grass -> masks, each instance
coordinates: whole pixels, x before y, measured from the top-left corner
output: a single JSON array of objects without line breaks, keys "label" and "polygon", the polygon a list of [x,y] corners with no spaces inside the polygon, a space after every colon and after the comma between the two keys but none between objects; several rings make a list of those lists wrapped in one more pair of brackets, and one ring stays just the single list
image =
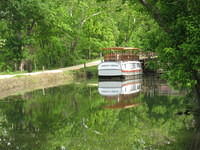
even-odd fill
[{"label": "grass", "polygon": [[[28,71],[19,71],[11,72],[7,71],[5,72],[0,72],[0,75],[12,75],[24,73],[28,73]],[[86,68],[86,71],[89,72],[95,72],[95,69],[97,68],[93,67],[90,67]],[[97,58],[95,59],[91,59],[85,60],[83,63],[82,61],[82,65],[84,62],[87,63],[94,61],[96,61],[100,59],[101,58]],[[60,68],[50,68],[52,69],[38,70],[34,70],[31,72],[36,72],[48,70],[55,70]],[[68,67],[72,67],[70,66],[66,66],[66,69]],[[79,69],[82,70],[84,71],[84,69]],[[74,64],[77,65],[79,64]],[[65,68],[65,67],[61,67],[64,68]]]},{"label": "grass", "polygon": [[17,72],[0,72],[0,75],[12,75],[24,73],[27,73],[27,71],[21,71],[23,72],[19,71],[15,71]]},{"label": "grass", "polygon": [[73,72],[76,76],[78,78],[82,78],[83,77],[87,78],[96,77],[98,76],[97,67],[98,66],[94,66],[90,67],[82,68],[79,70],[73,71]]}]

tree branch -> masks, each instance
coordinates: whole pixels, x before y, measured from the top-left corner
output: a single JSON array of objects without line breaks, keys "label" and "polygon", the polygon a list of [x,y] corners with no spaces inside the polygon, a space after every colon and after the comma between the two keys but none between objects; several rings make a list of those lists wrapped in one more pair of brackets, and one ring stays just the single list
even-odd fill
[{"label": "tree branch", "polygon": [[164,17],[162,16],[161,15],[158,8],[152,5],[145,0],[139,0],[140,3],[146,8],[148,12],[150,12],[153,17],[158,24],[164,31],[168,33],[171,32],[166,23],[166,21]]},{"label": "tree branch", "polygon": [[92,14],[92,15],[85,18],[81,23],[81,28],[85,23],[85,22],[91,18],[100,14],[102,13],[100,12],[99,12]]},{"label": "tree branch", "polygon": [[34,19],[28,28],[27,31],[27,35],[31,35],[33,28],[36,22]]}]

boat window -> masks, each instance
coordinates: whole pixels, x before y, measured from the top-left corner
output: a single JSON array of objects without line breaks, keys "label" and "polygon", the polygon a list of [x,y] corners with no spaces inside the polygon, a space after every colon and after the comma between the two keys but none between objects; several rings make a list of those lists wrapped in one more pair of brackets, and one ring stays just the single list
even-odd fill
[{"label": "boat window", "polygon": [[141,85],[137,85],[137,89],[141,89]]},{"label": "boat window", "polygon": [[131,64],[131,68],[133,69],[136,68],[136,64]]},{"label": "boat window", "polygon": [[141,68],[141,64],[139,63],[137,63],[137,67],[140,68]]},{"label": "boat window", "polygon": [[130,91],[135,91],[137,89],[136,85],[132,85],[130,89]]},{"label": "boat window", "polygon": [[127,68],[132,69],[137,68],[141,68],[141,64],[139,63],[132,63],[130,64],[124,64],[124,67]]},{"label": "boat window", "polygon": [[102,67],[118,67],[118,65],[110,64],[106,65],[102,65]]}]

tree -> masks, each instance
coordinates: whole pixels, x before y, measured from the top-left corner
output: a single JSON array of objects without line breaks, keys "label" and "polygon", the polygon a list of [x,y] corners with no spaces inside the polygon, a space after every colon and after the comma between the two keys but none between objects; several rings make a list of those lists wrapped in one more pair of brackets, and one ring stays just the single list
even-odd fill
[{"label": "tree", "polygon": [[[0,34],[2,39],[6,39],[5,45],[1,50],[1,54],[0,60],[1,64],[0,69],[2,71],[11,70],[9,71],[18,70],[19,66],[25,65],[29,62],[40,70],[44,66],[47,68],[54,68],[63,67],[83,62],[83,60],[99,57],[99,49],[102,47],[114,45],[118,35],[116,24],[111,15],[107,14],[108,8],[104,7],[107,5],[104,2],[100,4],[93,0],[82,1],[78,0],[61,1],[33,0],[17,0],[7,1],[1,0],[0,25]],[[112,20],[108,26],[107,20]],[[17,64],[15,68],[13,64]]]},{"label": "tree", "polygon": [[[200,30],[199,25],[200,21],[199,10],[198,6],[200,2],[196,0],[188,1],[189,0],[179,1],[166,1],[168,0],[160,1],[153,1],[139,0],[138,2],[143,5],[146,10],[154,19],[160,27],[148,43],[152,47],[158,48],[154,50],[159,56],[159,60],[160,66],[165,72],[166,78],[176,87],[183,88],[195,89],[199,99],[200,93],[200,73],[199,75],[200,67],[199,69],[200,63],[200,53],[199,48],[200,38]],[[159,39],[163,45],[152,42],[152,39]],[[134,4],[138,1],[131,0]]]}]

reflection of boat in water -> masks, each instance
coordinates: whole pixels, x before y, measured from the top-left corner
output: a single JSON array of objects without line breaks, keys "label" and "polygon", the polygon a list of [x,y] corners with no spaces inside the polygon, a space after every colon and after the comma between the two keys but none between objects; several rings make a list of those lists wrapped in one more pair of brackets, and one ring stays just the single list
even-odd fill
[{"label": "reflection of boat in water", "polygon": [[127,96],[131,95],[135,94],[134,95],[138,93],[139,91],[140,93],[141,87],[141,79],[136,79],[138,80],[128,80],[122,81],[124,80],[112,81],[114,80],[110,81],[100,81],[99,84],[99,88],[98,88],[100,95],[110,97],[115,97],[115,96],[119,97],[120,95],[124,96],[128,95]]},{"label": "reflection of boat in water", "polygon": [[141,89],[142,80],[139,77],[138,79],[126,80],[105,80],[100,80],[98,90],[100,95],[104,96],[106,100],[115,100],[115,104],[113,104],[109,106],[105,106],[105,108],[113,108],[111,109],[118,108],[128,108],[137,106],[140,105],[134,102],[133,101],[134,98],[139,96]]},{"label": "reflection of boat in water", "polygon": [[99,64],[98,69],[98,74],[100,77],[125,76],[142,74],[142,68],[141,63],[139,60],[139,56],[132,51],[138,50],[138,48],[124,47],[113,47],[111,48],[105,48],[102,50],[106,50],[110,53],[105,54],[103,62]]},{"label": "reflection of boat in water", "polygon": [[113,105],[106,106],[103,108],[114,109],[125,109],[135,107],[141,104],[135,103],[136,104],[132,103],[134,104],[129,103],[125,103],[119,102],[121,103],[117,103]]}]

